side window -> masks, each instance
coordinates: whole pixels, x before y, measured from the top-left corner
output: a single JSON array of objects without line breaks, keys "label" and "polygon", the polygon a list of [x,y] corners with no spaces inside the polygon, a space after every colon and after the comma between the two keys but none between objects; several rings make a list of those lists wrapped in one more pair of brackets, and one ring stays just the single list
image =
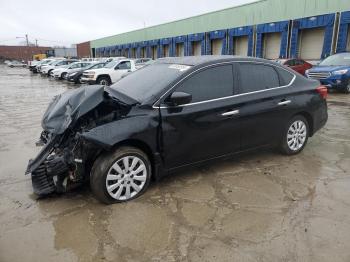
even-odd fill
[{"label": "side window", "polygon": [[275,69],[271,66],[262,64],[246,63],[239,63],[239,73],[240,83],[239,85],[240,93],[246,93],[268,89],[280,86],[279,77]]},{"label": "side window", "polygon": [[184,92],[192,95],[192,102],[197,102],[209,100],[233,95],[233,69],[232,65],[224,65],[222,66],[218,66],[203,70],[187,79],[179,85],[176,89],[177,92]]},{"label": "side window", "polygon": [[130,61],[122,61],[124,62],[120,62],[116,68],[116,69],[120,69],[124,70],[127,69],[131,69],[131,65]]}]

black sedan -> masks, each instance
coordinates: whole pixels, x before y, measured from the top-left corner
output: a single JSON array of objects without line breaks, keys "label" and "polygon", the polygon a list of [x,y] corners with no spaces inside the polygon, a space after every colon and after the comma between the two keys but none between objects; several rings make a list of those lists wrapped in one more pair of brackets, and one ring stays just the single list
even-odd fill
[{"label": "black sedan", "polygon": [[79,71],[73,72],[67,75],[66,80],[70,81],[68,82],[72,82],[76,84],[77,84],[81,83],[81,79],[82,75],[85,70],[94,69],[96,69],[104,67],[106,63],[95,63]]},{"label": "black sedan", "polygon": [[327,121],[326,87],[320,86],[318,81],[308,79],[281,65],[263,59],[245,58],[229,56],[204,56],[198,57],[172,58],[160,59],[154,63],[128,75],[110,87],[90,86],[66,92],[55,98],[48,108],[42,120],[43,130],[40,141],[44,145],[38,156],[28,164],[27,173],[31,173],[34,190],[38,195],[45,195],[54,192],[65,192],[70,188],[89,180],[94,195],[104,203],[124,202],[140,196],[147,188],[152,178],[157,179],[178,169],[202,163],[206,161],[231,156],[237,153],[268,146],[278,147],[283,154],[292,155],[301,152],[308,141]]}]

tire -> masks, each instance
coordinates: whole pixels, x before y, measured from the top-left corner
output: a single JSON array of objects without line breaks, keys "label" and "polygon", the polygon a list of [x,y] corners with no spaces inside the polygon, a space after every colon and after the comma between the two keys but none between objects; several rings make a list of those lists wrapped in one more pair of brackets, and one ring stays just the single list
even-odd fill
[{"label": "tire", "polygon": [[61,74],[61,79],[65,79],[63,78],[68,74],[66,72]]},{"label": "tire", "polygon": [[284,130],[283,138],[280,144],[279,148],[282,153],[286,155],[294,155],[300,153],[304,148],[307,143],[309,135],[309,128],[308,121],[301,115],[297,115],[292,118],[288,122]]},{"label": "tire", "polygon": [[53,70],[52,68],[51,71],[50,69],[47,73],[47,76],[51,76],[50,75]]},{"label": "tire", "polygon": [[81,80],[82,78],[82,76],[79,76],[77,80],[76,79],[75,84],[82,84]]},{"label": "tire", "polygon": [[[97,158],[91,170],[90,183],[91,190],[96,198],[100,201],[106,204],[120,203],[132,200],[142,195],[148,187],[151,179],[151,164],[146,154],[137,148],[131,147],[121,147],[111,153],[104,154]],[[134,171],[140,170],[138,173],[131,173],[128,168],[125,168],[125,163],[128,163],[129,168]],[[109,189],[106,188],[109,184]]]},{"label": "tire", "polygon": [[98,83],[96,84],[108,86],[111,84],[110,78],[105,76],[101,76],[103,77],[99,77],[96,82]]},{"label": "tire", "polygon": [[344,86],[343,92],[347,94],[350,94],[350,80],[348,84],[345,88]]}]

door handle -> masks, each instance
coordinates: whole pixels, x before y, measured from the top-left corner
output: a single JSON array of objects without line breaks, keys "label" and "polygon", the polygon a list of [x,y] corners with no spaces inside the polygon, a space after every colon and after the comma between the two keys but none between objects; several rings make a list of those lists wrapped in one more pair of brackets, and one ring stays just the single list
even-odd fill
[{"label": "door handle", "polygon": [[277,104],[281,106],[283,105],[286,105],[291,103],[291,100],[284,100],[280,102]]},{"label": "door handle", "polygon": [[223,116],[230,116],[239,114],[239,110],[232,110],[234,111],[230,111],[220,114]]}]

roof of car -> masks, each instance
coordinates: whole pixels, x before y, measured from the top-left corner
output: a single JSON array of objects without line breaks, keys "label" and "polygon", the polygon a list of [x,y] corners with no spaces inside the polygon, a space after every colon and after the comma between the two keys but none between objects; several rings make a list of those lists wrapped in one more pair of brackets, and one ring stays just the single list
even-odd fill
[{"label": "roof of car", "polygon": [[220,62],[231,61],[262,61],[266,62],[267,60],[259,58],[247,57],[240,56],[224,55],[206,55],[204,56],[195,56],[177,57],[173,57],[161,58],[156,60],[156,63],[173,64],[179,64],[184,65],[195,66],[208,63]]}]

